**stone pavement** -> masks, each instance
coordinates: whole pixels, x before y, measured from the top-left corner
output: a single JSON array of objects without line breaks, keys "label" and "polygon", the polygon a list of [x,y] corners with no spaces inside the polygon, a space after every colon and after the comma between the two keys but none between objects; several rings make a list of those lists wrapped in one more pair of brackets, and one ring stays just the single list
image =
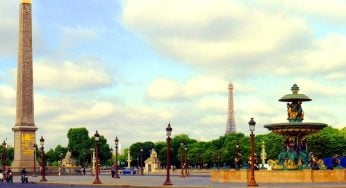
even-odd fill
[{"label": "stone pavement", "polygon": [[[101,185],[94,185],[92,184],[96,176],[84,175],[86,176],[78,175],[76,176],[48,176],[45,178],[49,181],[43,183],[45,184],[56,185],[63,185],[67,187],[72,187],[77,185],[81,185],[87,187],[151,187],[161,188],[161,187],[202,188],[225,188],[234,187],[236,188],[247,187],[247,185],[243,183],[225,183],[211,182],[209,176],[205,175],[193,175],[188,177],[182,178],[175,175],[171,177],[172,186],[162,186],[166,176],[160,175],[146,175],[142,176],[138,175],[121,175],[119,179],[115,179],[108,175],[101,175],[100,179],[102,183]],[[263,183],[259,184],[259,187],[276,188],[289,188],[312,187],[346,187],[346,182],[342,183],[307,183],[301,184],[297,183],[283,184],[274,183],[276,184]],[[30,175],[29,180],[30,183],[43,184],[40,181],[41,177],[31,177]],[[14,181],[19,183],[20,177],[15,175]]]}]

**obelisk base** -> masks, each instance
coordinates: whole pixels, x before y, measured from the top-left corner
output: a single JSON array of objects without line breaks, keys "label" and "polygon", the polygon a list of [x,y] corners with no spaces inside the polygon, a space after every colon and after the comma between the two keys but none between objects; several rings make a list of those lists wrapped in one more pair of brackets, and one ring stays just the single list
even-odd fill
[{"label": "obelisk base", "polygon": [[[36,142],[36,135],[35,133],[37,129],[35,126],[16,126],[11,129],[14,131],[14,159],[12,163],[11,167],[14,172],[19,172],[22,168],[26,168],[28,172],[33,172],[34,164],[34,145]],[[35,166],[36,169],[40,167],[38,165],[36,162]]]}]

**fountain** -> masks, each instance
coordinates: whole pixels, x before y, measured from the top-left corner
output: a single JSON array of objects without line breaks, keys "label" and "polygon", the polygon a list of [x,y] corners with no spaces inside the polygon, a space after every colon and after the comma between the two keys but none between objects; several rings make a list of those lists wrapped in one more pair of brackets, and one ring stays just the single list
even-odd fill
[{"label": "fountain", "polygon": [[[308,167],[308,162],[310,157],[307,148],[307,144],[305,136],[310,134],[315,133],[327,126],[327,125],[323,123],[307,122],[302,122],[304,118],[304,113],[302,109],[302,103],[304,102],[311,101],[311,99],[305,95],[298,93],[299,88],[295,83],[291,88],[293,94],[288,94],[282,97],[279,101],[283,102],[287,102],[288,123],[276,123],[264,125],[264,127],[270,130],[274,133],[286,136],[283,147],[279,155],[278,160],[274,161],[272,160],[268,160],[273,169],[300,169]],[[321,166],[324,164],[318,164]]]},{"label": "fountain", "polygon": [[[304,118],[304,113],[302,109],[302,102],[312,101],[306,95],[298,93],[299,88],[295,83],[292,87],[292,94],[288,94],[282,97],[279,101],[287,103],[288,123],[276,123],[264,125],[264,127],[277,134],[285,136],[283,147],[279,155],[278,160],[268,160],[268,164],[270,165],[272,170],[260,168],[259,170],[255,170],[256,183],[295,183],[344,182],[346,181],[346,169],[322,170],[316,170],[311,166],[308,165],[308,158],[312,159],[314,156],[309,154],[307,144],[305,137],[307,135],[315,133],[327,126],[325,123],[303,122]],[[250,170],[237,168],[235,169],[217,169],[211,171],[211,181],[220,182],[247,183],[251,180]],[[322,160],[318,160],[321,162],[316,161],[316,165],[323,165]]]}]

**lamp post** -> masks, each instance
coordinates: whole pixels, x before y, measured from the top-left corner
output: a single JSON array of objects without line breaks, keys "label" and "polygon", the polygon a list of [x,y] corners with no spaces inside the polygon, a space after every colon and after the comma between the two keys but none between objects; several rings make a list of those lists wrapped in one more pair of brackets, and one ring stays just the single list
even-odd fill
[{"label": "lamp post", "polygon": [[166,168],[167,172],[166,175],[166,179],[164,183],[162,184],[165,185],[173,185],[171,181],[170,180],[170,142],[171,138],[170,138],[172,131],[172,129],[169,122],[167,129],[166,127],[166,132],[167,140],[166,138],[167,144],[167,149],[166,154],[167,158],[166,161],[167,159],[167,164]]},{"label": "lamp post", "polygon": [[116,137],[114,141],[115,141],[115,177],[113,178],[120,178],[118,174],[118,146],[119,140],[117,136]]},{"label": "lamp post", "polygon": [[185,160],[184,164],[185,170],[185,177],[189,176],[188,175],[188,162],[187,151],[188,149],[185,145],[184,152]]},{"label": "lamp post", "polygon": [[181,172],[180,177],[185,177],[184,172],[184,144],[181,140],[180,144],[181,146],[180,150],[182,151],[180,151],[181,157]]},{"label": "lamp post", "polygon": [[33,146],[33,151],[34,155],[33,158],[34,156],[34,160],[33,163],[34,161],[33,166],[33,177],[37,177],[36,174],[36,157],[37,145],[36,142]]},{"label": "lamp post", "polygon": [[91,176],[95,175],[94,174],[95,166],[95,149],[93,148],[90,149],[91,153]]},{"label": "lamp post", "polygon": [[7,148],[7,144],[5,140],[4,140],[2,144],[2,157],[3,169],[3,173],[5,173],[6,169],[6,159],[7,158],[6,154],[7,156],[6,152]]},{"label": "lamp post", "polygon": [[143,166],[142,162],[143,164],[143,148],[140,149],[141,154],[140,159],[140,164],[141,174],[143,177],[143,169],[142,164]]},{"label": "lamp post", "polygon": [[98,144],[100,137],[100,136],[97,130],[96,131],[95,135],[94,133],[95,142],[96,158],[96,176],[94,181],[93,184],[101,184],[101,181],[99,179],[99,163],[98,165],[99,157],[99,151]]},{"label": "lamp post", "polygon": [[266,155],[267,155],[265,149],[265,143],[266,142],[262,141],[262,145],[261,148],[262,146],[261,157],[262,161],[262,165],[261,169],[265,169],[265,165]]},{"label": "lamp post", "polygon": [[255,122],[252,117],[251,120],[248,122],[250,131],[251,132],[250,137],[251,156],[251,166],[250,177],[250,181],[248,182],[248,186],[253,186],[257,187],[258,185],[255,180],[254,167],[254,136],[253,132],[255,131],[255,126],[256,122]]},{"label": "lamp post", "polygon": [[41,151],[41,175],[42,177],[40,181],[43,182],[47,181],[45,177],[45,167],[46,167],[44,148],[44,141],[45,141],[43,137],[44,136],[41,136],[40,141],[41,149],[40,147]]}]

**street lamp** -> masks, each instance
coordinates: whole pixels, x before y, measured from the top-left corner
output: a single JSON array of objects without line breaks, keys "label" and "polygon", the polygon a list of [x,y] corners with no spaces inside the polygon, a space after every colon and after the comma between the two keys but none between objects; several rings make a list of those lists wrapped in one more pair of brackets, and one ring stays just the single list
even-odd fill
[{"label": "street lamp", "polygon": [[118,174],[118,146],[119,140],[117,136],[116,137],[114,141],[115,141],[115,177],[113,178],[120,178]]},{"label": "street lamp", "polygon": [[99,179],[99,167],[98,163],[99,159],[99,151],[98,144],[100,137],[100,136],[97,130],[96,131],[95,135],[94,133],[95,142],[96,158],[96,176],[94,181],[93,184],[101,184],[101,181]]},{"label": "street lamp", "polygon": [[6,154],[7,156],[6,152],[7,148],[7,144],[5,140],[4,140],[2,144],[2,156],[3,170],[4,174],[6,170],[6,159],[7,158]]},{"label": "street lamp", "polygon": [[180,149],[181,159],[181,172],[180,177],[185,177],[184,172],[184,142],[181,141],[180,143],[181,147]]},{"label": "street lamp", "polygon": [[93,148],[90,149],[91,153],[91,176],[95,175],[94,174],[95,168],[95,149]]},{"label": "street lamp", "polygon": [[40,147],[41,151],[41,175],[42,177],[40,181],[43,182],[47,181],[45,177],[45,165],[46,167],[45,160],[44,145],[44,141],[45,141],[43,137],[44,136],[41,136],[40,141],[41,149]]},{"label": "street lamp", "polygon": [[185,160],[184,164],[185,168],[185,175],[187,178],[188,174],[188,162],[187,151],[188,149],[185,145],[184,152]]},{"label": "street lamp", "polygon": [[33,171],[33,177],[37,177],[36,174],[36,157],[37,145],[36,142],[33,146],[33,151],[34,155],[33,158],[34,156],[34,160],[33,163],[34,161],[33,168],[34,168]]},{"label": "street lamp", "polygon": [[143,169],[142,164],[143,166],[142,162],[143,164],[143,148],[141,148],[140,150],[141,154],[140,158],[141,156],[140,163],[141,175],[143,175]]},{"label": "street lamp", "polygon": [[170,142],[171,138],[170,138],[172,131],[172,129],[169,122],[167,129],[166,127],[167,145],[167,149],[166,154],[167,158],[166,161],[167,159],[167,164],[166,168],[167,172],[166,175],[166,179],[163,185],[173,185],[171,181],[170,180]]},{"label": "street lamp", "polygon": [[252,117],[251,120],[248,122],[250,131],[251,132],[250,137],[251,156],[251,166],[250,177],[250,181],[248,182],[248,186],[253,186],[257,187],[258,185],[255,180],[254,167],[254,136],[253,132],[255,131],[255,126],[256,122],[255,122]]}]

